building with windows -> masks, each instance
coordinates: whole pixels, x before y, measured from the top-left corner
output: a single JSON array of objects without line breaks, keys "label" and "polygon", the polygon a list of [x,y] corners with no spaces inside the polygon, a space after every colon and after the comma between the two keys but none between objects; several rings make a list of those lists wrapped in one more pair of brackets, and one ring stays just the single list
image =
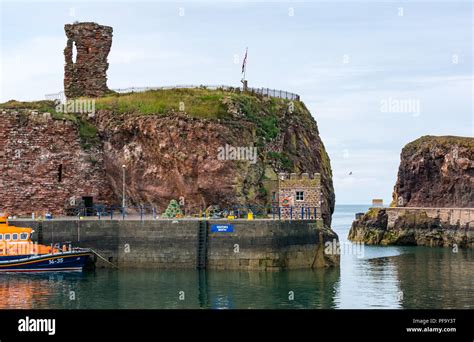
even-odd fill
[{"label": "building with windows", "polygon": [[272,194],[273,207],[279,207],[282,218],[287,219],[291,218],[296,219],[321,219],[321,178],[319,173],[315,173],[311,176],[307,173],[298,174],[294,173],[289,174],[281,172],[278,176],[278,187]]}]

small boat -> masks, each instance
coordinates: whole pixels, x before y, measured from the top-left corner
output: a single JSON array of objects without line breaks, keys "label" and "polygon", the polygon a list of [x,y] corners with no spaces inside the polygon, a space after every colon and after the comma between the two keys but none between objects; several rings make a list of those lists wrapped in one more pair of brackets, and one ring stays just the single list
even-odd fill
[{"label": "small boat", "polygon": [[60,271],[65,272],[77,271],[81,272],[93,253],[91,249],[81,248],[72,248],[71,245],[55,246],[50,246],[42,245],[32,241],[33,228],[27,228],[17,227],[9,225],[8,220],[6,216],[0,216],[0,272],[56,272]]}]

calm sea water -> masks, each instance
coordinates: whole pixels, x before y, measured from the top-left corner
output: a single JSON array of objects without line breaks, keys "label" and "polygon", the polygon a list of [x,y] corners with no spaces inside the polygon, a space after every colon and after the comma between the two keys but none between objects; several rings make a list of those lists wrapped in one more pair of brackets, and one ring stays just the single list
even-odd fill
[{"label": "calm sea water", "polygon": [[448,248],[405,247],[374,247],[366,246],[362,249],[354,248],[347,240],[347,235],[355,213],[367,211],[368,206],[337,206],[333,219],[333,228],[338,234],[343,245],[340,269],[270,272],[212,271],[202,272],[191,270],[164,271],[160,270],[98,270],[81,274],[21,275],[0,275],[0,308],[79,308],[200,308],[221,309],[244,308],[468,308],[474,308],[474,254],[472,250],[462,250],[455,254]]}]

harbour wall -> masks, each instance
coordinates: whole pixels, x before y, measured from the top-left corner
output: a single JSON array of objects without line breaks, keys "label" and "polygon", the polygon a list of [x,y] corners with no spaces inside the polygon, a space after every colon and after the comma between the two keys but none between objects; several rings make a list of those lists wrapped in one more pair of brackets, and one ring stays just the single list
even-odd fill
[{"label": "harbour wall", "polygon": [[474,248],[474,208],[444,208],[393,207],[389,208],[371,208],[366,214],[358,213],[349,233],[349,240],[356,242],[363,242],[368,244],[399,245],[442,246],[456,246],[462,248]]},{"label": "harbour wall", "polygon": [[[70,242],[75,246],[92,248],[107,260],[120,267],[181,268],[238,269],[249,269],[268,270],[314,268],[339,265],[339,256],[324,254],[324,243],[338,238],[333,231],[323,227],[322,222],[314,220],[294,221],[261,220],[224,222],[220,220],[210,220],[206,221],[192,220],[121,221],[115,220],[58,220],[42,221],[14,220],[9,224],[34,228],[33,239],[45,244]],[[212,224],[232,224],[233,232],[211,232]],[[106,267],[110,265],[98,259],[97,265]]]}]

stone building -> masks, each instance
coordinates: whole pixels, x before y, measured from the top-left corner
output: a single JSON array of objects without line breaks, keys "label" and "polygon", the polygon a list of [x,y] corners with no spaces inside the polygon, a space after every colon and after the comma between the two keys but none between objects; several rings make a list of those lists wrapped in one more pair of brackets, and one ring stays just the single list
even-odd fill
[{"label": "stone building", "polygon": [[272,205],[280,208],[281,216],[286,219],[291,218],[298,219],[305,218],[321,218],[321,178],[319,173],[314,173],[311,178],[308,173],[297,174],[293,173],[289,174],[285,173],[280,173],[279,175],[277,191],[272,192]]},{"label": "stone building", "polygon": [[112,43],[112,27],[104,26],[90,22],[82,22],[84,23],[65,24],[65,31],[67,38],[67,44],[64,50],[65,62],[64,87],[66,98],[87,97],[98,97],[103,95],[109,91],[107,84],[107,70],[109,65],[107,59]]}]

